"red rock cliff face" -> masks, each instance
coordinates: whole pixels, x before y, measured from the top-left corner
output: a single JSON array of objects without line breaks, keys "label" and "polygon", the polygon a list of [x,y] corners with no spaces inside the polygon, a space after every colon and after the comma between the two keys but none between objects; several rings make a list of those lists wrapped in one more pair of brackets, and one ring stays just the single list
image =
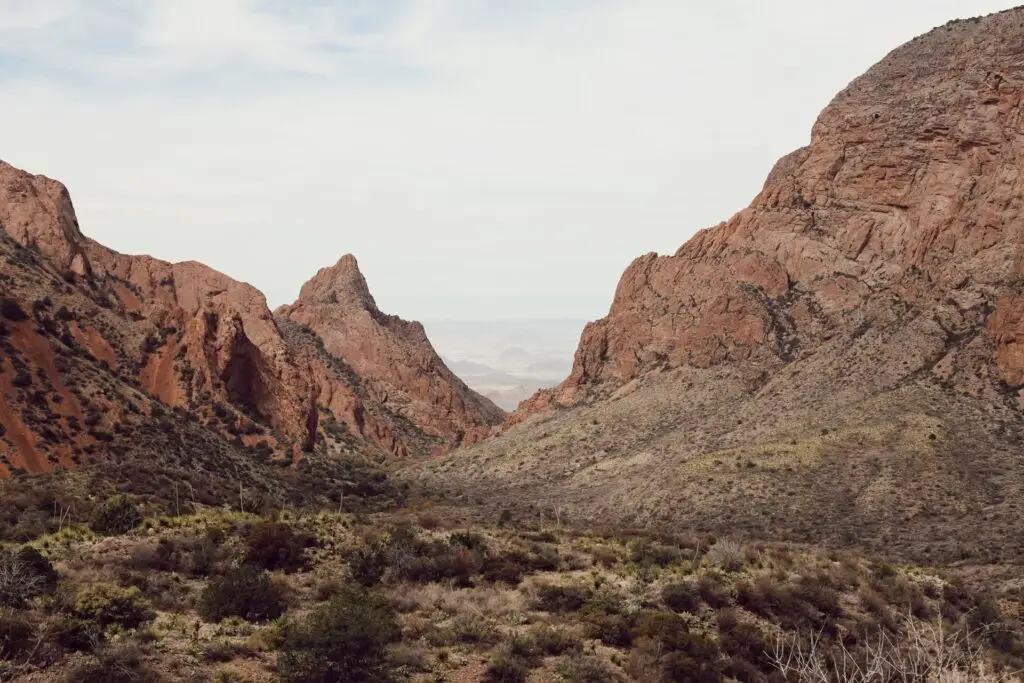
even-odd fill
[{"label": "red rock cliff face", "polygon": [[170,405],[196,409],[199,403],[226,403],[241,407],[278,429],[285,438],[304,449],[310,449],[315,439],[315,411],[308,379],[292,361],[261,292],[197,262],[169,263],[146,256],[122,255],[82,235],[67,189],[57,181],[29,174],[0,161],[0,221],[9,235],[26,247],[34,248],[58,272],[67,272],[111,286],[123,305],[140,316],[143,327],[174,330],[152,354],[139,349],[138,353],[145,358],[141,376],[145,388]]},{"label": "red rock cliff face", "polygon": [[[481,437],[505,415],[488,401],[471,391],[444,366],[427,339],[421,325],[380,313],[351,255],[308,282],[295,306],[286,307],[278,325],[261,292],[197,262],[170,263],[147,256],[122,255],[82,235],[67,189],[57,181],[29,174],[0,161],[0,226],[17,242],[35,252],[55,275],[79,284],[117,313],[105,322],[103,333],[73,325],[70,332],[97,357],[104,356],[111,367],[133,368],[142,387],[165,404],[185,408],[206,423],[222,423],[230,436],[243,432],[253,444],[265,430],[256,423],[272,426],[278,445],[307,451],[319,445],[350,450],[355,440],[383,453],[403,456],[440,450]],[[37,289],[39,294],[60,294],[58,284]],[[20,452],[32,450],[27,440]]]},{"label": "red rock cliff face", "polygon": [[823,112],[813,128],[810,145],[780,160],[752,204],[726,222],[699,233],[671,256],[646,255],[633,262],[620,281],[608,317],[586,326],[571,375],[560,387],[523,403],[512,422],[552,405],[568,405],[598,395],[655,369],[684,365],[706,367],[729,362],[763,372],[809,352],[824,340],[846,335],[853,343],[862,330],[915,316],[940,321],[923,333],[939,340],[984,330],[975,343],[984,344],[1002,379],[1015,389],[1024,385],[1024,300],[1019,295],[1024,253],[1024,177],[1020,168],[1024,154],[1024,28],[1024,10],[1017,9],[975,20],[952,22],[899,48],[841,92]]},{"label": "red rock cliff face", "polygon": [[35,248],[60,271],[69,270],[79,275],[86,275],[92,272],[84,248],[86,241],[80,231],[68,191],[61,183],[43,176],[31,175],[0,160],[0,223],[11,237],[24,246]]},{"label": "red rock cliff face", "polygon": [[345,361],[357,375],[364,379],[378,402],[419,427],[428,435],[455,444],[474,439],[502,421],[505,413],[487,399],[472,391],[446,367],[431,345],[421,324],[382,313],[375,302],[353,256],[345,255],[332,267],[322,269],[302,287],[299,297],[294,304],[277,309],[277,315],[308,327],[322,339],[326,352]]}]

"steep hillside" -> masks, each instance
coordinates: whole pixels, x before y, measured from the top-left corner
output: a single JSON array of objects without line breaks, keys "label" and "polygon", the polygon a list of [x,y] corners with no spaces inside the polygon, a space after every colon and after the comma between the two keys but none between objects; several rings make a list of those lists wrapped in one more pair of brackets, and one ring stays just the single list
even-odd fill
[{"label": "steep hillside", "polygon": [[378,308],[354,257],[346,254],[334,266],[322,269],[302,287],[299,297],[293,305],[280,307],[275,314],[278,320],[287,320],[309,327],[323,342],[323,350],[334,357],[344,359],[357,376],[361,377],[380,405],[417,425],[430,437],[471,442],[488,433],[490,427],[500,424],[506,415],[490,401],[471,390],[449,370],[431,345],[421,324],[382,313]]},{"label": "steep hillside", "polygon": [[196,415],[178,405],[170,407],[147,390],[142,378],[154,339],[178,334],[117,305],[116,291],[128,285],[111,278],[57,277],[35,249],[23,247],[0,228],[0,472],[4,493],[0,506],[0,541],[27,539],[84,518],[114,492],[133,492],[149,511],[157,512],[227,505],[250,510],[270,510],[286,505],[296,507],[337,505],[339,492],[355,494],[348,505],[359,505],[359,498],[392,498],[397,494],[366,462],[365,447],[350,448],[356,459],[309,452],[292,468],[269,427],[242,414],[238,408],[213,403]]},{"label": "steep hillside", "polygon": [[1022,551],[1010,533],[1024,503],[1024,457],[1019,392],[1024,383],[1024,297],[1022,293],[1024,121],[1020,109],[1024,90],[1024,9],[951,23],[900,47],[840,93],[817,119],[809,145],[780,160],[752,204],[725,223],[700,232],[671,256],[637,258],[622,277],[608,316],[584,329],[571,376],[555,390],[540,392],[510,417],[504,437],[415,473],[456,491],[486,491],[489,500],[520,501],[525,493],[573,515],[742,529],[759,534],[848,541],[944,559],[981,554],[1020,558]]},{"label": "steep hillside", "polygon": [[[457,418],[448,422],[424,409],[401,415],[380,391],[373,358],[344,355],[353,349],[326,348],[317,334],[296,324],[278,325],[259,291],[196,262],[168,263],[150,257],[121,255],[82,235],[67,189],[52,179],[28,174],[0,161],[0,233],[5,266],[0,276],[0,294],[8,305],[1,363],[10,370],[0,375],[4,400],[0,410],[2,473],[51,471],[56,466],[68,468],[103,456],[120,437],[133,448],[136,442],[126,424],[153,425],[153,413],[176,407],[217,439],[231,439],[237,446],[296,458],[300,452],[405,454],[435,451],[461,443],[467,431],[500,423],[505,414],[469,390],[440,363],[423,365],[421,374],[391,377],[391,395],[410,392],[422,402],[450,406],[459,399]],[[405,353],[418,362],[433,352],[421,329],[419,335],[395,336],[389,348],[393,358]],[[331,340],[331,324],[338,324],[355,344],[375,344],[372,330],[351,326],[341,306],[318,331]],[[79,375],[84,372],[91,378],[83,388]],[[76,386],[90,395],[79,397]]]}]

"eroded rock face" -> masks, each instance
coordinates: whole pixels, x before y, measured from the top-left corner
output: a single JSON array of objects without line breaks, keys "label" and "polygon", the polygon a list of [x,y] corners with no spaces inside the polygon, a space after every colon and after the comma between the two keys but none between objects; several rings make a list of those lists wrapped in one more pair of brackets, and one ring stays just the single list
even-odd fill
[{"label": "eroded rock face", "polygon": [[307,327],[322,339],[324,349],[329,355],[343,360],[365,383],[378,402],[392,413],[420,427],[428,435],[451,445],[476,440],[481,432],[501,423],[505,414],[487,399],[472,391],[446,367],[431,345],[421,324],[382,313],[378,308],[354,257],[346,254],[332,267],[322,269],[303,286],[295,303],[277,310],[276,315]]},{"label": "eroded rock face", "polygon": [[122,255],[82,235],[67,189],[56,180],[28,174],[0,161],[0,223],[14,240],[36,251],[59,272],[70,271],[80,276],[110,282],[124,306],[162,328],[173,327],[177,332],[162,352],[148,358],[141,375],[147,388],[169,404],[192,408],[189,396],[205,393],[213,400],[241,404],[307,449],[314,439],[306,425],[310,413],[308,380],[291,361],[261,292],[195,261],[173,264],[146,256]]},{"label": "eroded rock face", "polygon": [[68,191],[61,183],[44,176],[28,174],[0,160],[0,224],[9,235],[24,246],[36,249],[60,271],[69,270],[79,275],[91,274],[90,264],[83,248],[85,240],[80,231]]},{"label": "eroded rock face", "polygon": [[[23,254],[7,249],[19,264],[11,290],[31,306],[33,298],[57,301],[39,315],[52,326],[51,337],[63,335],[121,377],[131,379],[167,406],[182,408],[203,424],[249,447],[262,443],[293,453],[322,447],[330,452],[351,452],[365,447],[384,454],[405,455],[443,450],[468,439],[473,440],[504,417],[500,410],[468,389],[445,368],[428,343],[422,326],[379,313],[352,256],[306,284],[289,325],[309,321],[316,330],[282,332],[261,292],[197,262],[169,263],[152,257],[120,254],[82,235],[67,189],[56,180],[28,174],[0,161],[0,222],[5,236],[25,248]],[[4,442],[11,467],[46,472],[56,464],[74,465],[71,454],[39,456],[37,435],[12,411],[0,424],[20,441]],[[52,340],[31,331],[31,321],[8,333],[11,352],[40,363],[47,358]],[[93,436],[72,445],[73,423],[65,437],[69,450],[95,443]],[[103,408],[113,425],[125,410],[114,403]],[[67,317],[56,321],[52,314],[66,302]],[[341,297],[342,306],[321,308],[332,297]],[[9,401],[30,394],[8,388]]]},{"label": "eroded rock face", "polygon": [[[1020,161],[1024,156],[1024,67],[1022,10],[1017,9],[980,19],[950,23],[899,48],[841,92],[816,120],[810,144],[779,161],[751,205],[724,223],[698,233],[672,256],[647,255],[635,260],[620,280],[608,317],[586,326],[570,377],[558,388],[525,402],[511,422],[554,405],[570,405],[611,392],[620,385],[655,370],[680,366],[707,367],[730,363],[759,375],[813,352],[827,340],[846,337],[853,345],[865,329],[921,318],[939,321],[931,329],[914,331],[931,337],[898,340],[909,356],[977,336],[1004,380],[1016,388],[1024,384],[1024,360],[1019,291],[1024,258],[1024,183]],[[892,362],[900,366],[905,359],[894,352]]]}]

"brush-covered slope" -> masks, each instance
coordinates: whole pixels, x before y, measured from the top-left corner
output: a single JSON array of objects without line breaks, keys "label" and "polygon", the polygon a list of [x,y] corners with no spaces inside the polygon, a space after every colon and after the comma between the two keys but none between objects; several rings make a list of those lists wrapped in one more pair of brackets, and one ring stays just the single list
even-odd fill
[{"label": "brush-covered slope", "polygon": [[817,119],[809,145],[780,160],[752,204],[725,223],[700,232],[671,256],[644,255],[627,268],[608,315],[584,329],[571,376],[559,388],[537,394],[509,419],[507,433],[474,451],[427,468],[437,483],[515,501],[529,495],[578,515],[689,523],[708,528],[739,528],[768,535],[855,541],[945,557],[984,553],[1020,555],[1012,533],[1024,502],[1024,433],[1018,393],[1024,383],[1024,214],[1024,117],[1024,10],[1018,9],[979,19],[949,23],[899,48],[841,92]]}]

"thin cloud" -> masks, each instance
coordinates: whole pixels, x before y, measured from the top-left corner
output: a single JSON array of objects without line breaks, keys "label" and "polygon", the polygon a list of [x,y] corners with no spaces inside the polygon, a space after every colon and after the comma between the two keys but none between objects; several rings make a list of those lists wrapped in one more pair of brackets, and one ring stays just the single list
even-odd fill
[{"label": "thin cloud", "polygon": [[835,92],[898,44],[951,18],[1001,9],[1012,3],[945,0],[869,1],[853,6],[803,0],[692,2],[615,0],[502,3],[477,0],[393,0],[346,2],[263,0],[11,0],[0,6],[0,157],[69,184],[84,231],[115,248],[174,260],[195,258],[262,288],[274,305],[291,300],[309,275],[347,251],[356,253],[382,308],[410,317],[597,317],[606,310],[622,268],[635,256],[648,251],[672,252],[695,231],[724,219],[750,202],[776,158],[807,142],[813,121]]}]

